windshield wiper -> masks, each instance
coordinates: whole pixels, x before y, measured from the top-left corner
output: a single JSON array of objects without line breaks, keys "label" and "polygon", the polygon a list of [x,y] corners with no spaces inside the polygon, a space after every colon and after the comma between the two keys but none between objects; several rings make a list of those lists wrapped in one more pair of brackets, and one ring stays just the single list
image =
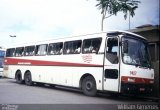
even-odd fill
[{"label": "windshield wiper", "polygon": [[136,67],[141,66],[140,64],[136,63],[135,65]]}]

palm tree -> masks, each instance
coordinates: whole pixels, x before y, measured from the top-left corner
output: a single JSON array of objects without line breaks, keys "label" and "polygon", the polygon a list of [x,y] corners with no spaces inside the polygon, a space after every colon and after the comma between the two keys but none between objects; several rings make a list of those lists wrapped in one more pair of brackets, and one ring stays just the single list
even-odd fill
[{"label": "palm tree", "polygon": [[[136,0],[96,0],[99,2],[96,6],[100,9],[101,9],[102,18],[101,25],[101,29],[103,32],[103,25],[104,19],[108,18],[113,15],[117,15],[118,12],[123,12],[124,14],[124,19],[126,19],[128,15],[128,11],[129,13],[129,17],[131,14],[132,18],[135,14],[135,12],[134,12],[138,7],[138,3],[140,3],[140,1]],[[108,16],[105,15],[109,14],[108,15]]]}]

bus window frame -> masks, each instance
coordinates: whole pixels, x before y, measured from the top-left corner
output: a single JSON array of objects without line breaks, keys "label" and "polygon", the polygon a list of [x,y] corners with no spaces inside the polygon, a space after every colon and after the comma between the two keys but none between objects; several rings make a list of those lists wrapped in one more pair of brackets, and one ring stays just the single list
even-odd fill
[{"label": "bus window frame", "polygon": [[[96,54],[94,53],[98,54],[99,51],[102,43],[102,37],[96,37],[98,38],[94,38],[84,39],[83,41],[82,50],[82,54]],[[99,40],[100,42],[98,49],[96,51],[92,51],[94,50],[93,47],[94,48],[92,44],[90,46],[89,48],[88,46],[88,50],[90,52],[85,52],[85,50],[83,49],[87,49],[87,48],[83,48],[85,47],[85,41],[88,41],[86,40],[91,40],[91,42],[95,42],[92,40]],[[90,49],[90,48],[92,45],[92,49]],[[95,47],[96,47],[96,46],[95,45]]]},{"label": "bus window frame", "polygon": [[[63,42],[55,42],[55,43],[50,43],[48,44],[47,55],[62,55],[63,52],[63,46],[64,46],[64,43]],[[50,45],[57,45],[57,44],[61,45],[62,44],[62,46],[60,50],[57,51],[55,49],[56,53],[55,54],[51,54],[51,51],[54,51],[54,50],[52,50],[50,51]],[[56,47],[57,50],[57,47]],[[59,52],[58,52],[59,51]],[[57,52],[58,52],[58,53]]]},{"label": "bus window frame", "polygon": [[[15,52],[16,48],[8,48],[6,51],[6,57],[15,57]],[[11,50],[14,49],[11,56],[10,53],[8,56],[8,50]]]},{"label": "bus window frame", "polygon": [[[48,44],[40,44],[35,46],[35,56],[46,56],[47,55],[47,51],[48,51]],[[46,48],[45,49],[46,51],[45,51],[45,54],[41,54],[41,52],[40,53],[39,55],[38,52],[40,47],[38,47],[38,50],[37,50],[37,46],[42,46],[42,45],[46,45]],[[41,51],[41,50],[40,50]]]},{"label": "bus window frame", "polygon": [[[81,40],[66,41],[66,42],[64,42],[64,46],[63,46],[63,55],[72,55],[72,54],[80,54],[82,50],[83,41]],[[72,51],[71,52],[69,51],[69,52],[67,52],[67,49],[69,49],[69,48],[66,48],[66,46],[68,44],[71,45],[72,48],[70,50],[72,49]],[[80,42],[80,46],[78,48],[74,48],[76,42],[78,46]],[[79,49],[79,52],[77,52],[78,50]],[[70,44],[69,43],[70,43]],[[79,49],[80,48],[80,49]]]},{"label": "bus window frame", "polygon": [[[30,45],[32,46],[26,46],[24,49],[24,56],[34,56],[35,54],[35,50],[36,46],[34,45]],[[25,49],[29,47],[34,47],[34,50],[32,54],[28,53],[30,54],[26,55],[26,50],[28,49]]]},{"label": "bus window frame", "polygon": [[[24,56],[24,47],[17,47],[16,46],[15,51],[14,55],[15,53],[15,57],[20,57]],[[20,51],[22,50],[22,52],[19,52]],[[17,54],[19,55],[16,55]],[[17,51],[18,51],[18,52],[17,52]]]}]

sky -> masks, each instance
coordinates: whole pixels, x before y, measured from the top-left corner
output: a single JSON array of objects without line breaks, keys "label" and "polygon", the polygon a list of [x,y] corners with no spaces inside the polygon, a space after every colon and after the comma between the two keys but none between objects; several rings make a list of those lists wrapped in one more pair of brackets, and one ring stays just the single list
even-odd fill
[{"label": "sky", "polygon": [[[102,18],[101,12],[96,5],[98,2],[95,0],[0,0],[0,45],[6,48],[15,44],[21,44],[30,42],[34,42],[58,38],[67,37],[85,34],[90,33],[101,32],[101,16]],[[135,16],[131,20],[131,30],[138,26],[146,24],[157,25],[159,24],[159,0],[140,0],[141,2],[138,8],[135,12]],[[112,16],[109,18],[105,19],[104,24],[104,31],[111,30],[128,30],[129,24],[128,19],[124,20],[123,13],[119,12],[116,16]],[[12,36],[17,36],[15,37],[9,37]]]}]

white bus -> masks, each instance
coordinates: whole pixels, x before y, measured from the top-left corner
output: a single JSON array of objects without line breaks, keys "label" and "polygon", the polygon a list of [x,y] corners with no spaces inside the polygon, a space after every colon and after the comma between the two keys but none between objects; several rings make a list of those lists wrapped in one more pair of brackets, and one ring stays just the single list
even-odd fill
[{"label": "white bus", "polygon": [[141,36],[129,32],[121,31],[107,31],[109,32],[104,32],[65,38],[27,44],[28,45],[20,45],[15,47],[11,47],[7,49],[6,54],[4,72],[5,76],[11,78],[15,78],[18,83],[24,83],[30,86],[35,82],[66,86],[78,88],[82,90],[85,95],[91,96],[95,96],[98,90],[99,91],[119,93],[148,93],[152,92],[152,88],[154,81],[154,71],[151,67],[150,57],[149,56],[147,44],[147,40]]},{"label": "white bus", "polygon": [[3,63],[4,65],[3,61],[4,63],[5,50],[4,48],[0,47],[0,77],[4,76],[3,75]]}]

